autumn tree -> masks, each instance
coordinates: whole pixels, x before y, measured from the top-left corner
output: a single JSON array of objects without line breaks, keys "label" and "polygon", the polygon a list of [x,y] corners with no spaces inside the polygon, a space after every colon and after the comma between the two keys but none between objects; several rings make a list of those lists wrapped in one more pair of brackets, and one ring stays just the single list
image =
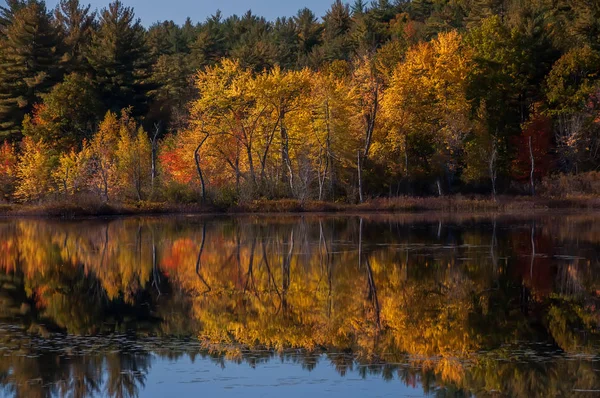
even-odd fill
[{"label": "autumn tree", "polygon": [[365,166],[369,166],[370,157],[373,146],[377,141],[376,133],[380,123],[380,109],[384,93],[383,80],[376,67],[372,58],[366,56],[357,60],[354,69],[352,77],[352,90],[355,97],[357,114],[356,137],[358,141],[357,152],[357,164],[359,201],[363,202],[364,198],[363,185],[363,174]]},{"label": "autumn tree", "polygon": [[92,178],[90,164],[90,150],[87,141],[84,141],[81,148],[78,152],[73,148],[69,151],[61,153],[51,175],[57,192],[65,196],[72,196],[87,191],[89,182]]},{"label": "autumn tree", "polygon": [[[196,78],[196,86],[200,93],[199,98],[192,103],[191,112],[192,129],[198,134],[197,146],[193,152],[196,163],[199,179],[203,180],[202,166],[213,168],[217,170],[229,169],[234,174],[236,190],[240,193],[242,178],[250,196],[257,187],[256,158],[255,154],[258,129],[261,119],[265,116],[266,108],[257,104],[253,87],[254,82],[251,70],[242,68],[239,63],[233,61],[226,60],[197,74]],[[214,157],[213,166],[206,164],[206,155],[201,159],[200,151],[205,151],[202,147],[205,135],[209,137],[205,147],[211,149],[209,156]]]},{"label": "autumn tree", "polygon": [[145,199],[150,192],[151,180],[151,160],[152,152],[150,141],[146,132],[140,127],[136,127],[136,125],[128,113],[123,111],[120,122],[121,126],[115,156],[116,158],[117,178],[120,189],[126,197],[133,197],[139,200]]},{"label": "autumn tree", "polygon": [[300,172],[300,165],[294,165],[294,160],[298,160],[299,153],[294,154],[295,145],[299,144],[300,137],[294,133],[299,131],[294,129],[302,113],[308,111],[308,94],[310,90],[311,73],[306,69],[298,72],[290,71],[286,72],[277,67],[269,72],[265,72],[255,78],[255,85],[257,105],[266,113],[261,127],[264,134],[259,142],[260,148],[260,155],[261,179],[266,183],[268,162],[272,160],[271,153],[277,144],[279,148],[279,165],[275,167],[278,175],[288,184],[291,195],[296,196],[301,188],[295,181],[296,174]]},{"label": "autumn tree", "polygon": [[51,174],[56,159],[52,155],[50,147],[44,141],[36,141],[29,137],[25,137],[21,144],[21,154],[16,172],[18,183],[15,195],[20,201],[31,201],[43,199],[53,188]]},{"label": "autumn tree", "polygon": [[551,153],[552,143],[552,126],[549,118],[542,115],[534,115],[523,127],[523,132],[517,139],[516,147],[519,149],[513,166],[515,179],[528,182],[530,193],[532,196],[536,193],[535,186],[536,182],[548,174],[551,170],[553,165]]},{"label": "autumn tree", "polygon": [[596,162],[593,148],[597,147],[596,109],[598,104],[595,99],[600,83],[598,72],[600,68],[600,54],[588,46],[574,48],[562,56],[555,64],[546,79],[546,96],[548,104],[547,114],[554,118],[554,139],[556,143],[560,165],[563,171],[575,172]]},{"label": "autumn tree", "polygon": [[9,143],[8,141],[4,141],[0,147],[0,191],[3,201],[6,201],[11,199],[13,195],[17,178],[18,161],[16,148],[14,144]]},{"label": "autumn tree", "polygon": [[409,176],[411,151],[417,163],[413,168],[429,177],[436,176],[438,194],[442,193],[440,177],[445,176],[449,183],[458,171],[458,159],[463,149],[464,141],[471,130],[470,115],[470,104],[467,98],[467,80],[471,65],[471,56],[468,48],[463,43],[461,37],[456,31],[441,35],[432,42],[420,44],[409,50],[403,63],[399,64],[391,80],[383,105],[390,131],[387,139],[391,141],[391,149],[398,148],[404,152],[404,173]]},{"label": "autumn tree", "polygon": [[91,175],[90,187],[102,198],[106,201],[108,201],[117,188],[117,161],[116,154],[121,127],[117,115],[109,111],[99,126],[91,141],[89,147]]},{"label": "autumn tree", "polygon": [[355,180],[356,170],[355,150],[356,146],[352,140],[346,139],[352,134],[353,125],[347,122],[355,116],[355,97],[344,73],[335,65],[331,65],[313,75],[311,81],[310,108],[312,117],[309,121],[311,136],[309,141],[311,145],[318,184],[318,200],[327,198],[332,200],[340,190],[345,196],[351,194],[351,182]]}]

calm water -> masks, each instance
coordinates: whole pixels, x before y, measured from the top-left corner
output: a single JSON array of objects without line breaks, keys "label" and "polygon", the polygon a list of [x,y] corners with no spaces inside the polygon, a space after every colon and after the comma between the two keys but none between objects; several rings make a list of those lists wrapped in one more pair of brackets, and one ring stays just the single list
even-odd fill
[{"label": "calm water", "polygon": [[483,217],[466,215],[442,216],[278,216],[139,218],[66,221],[25,219],[0,219],[0,395],[24,397],[67,396],[161,397],[168,396],[264,396],[268,397],[343,396],[597,396],[600,392],[600,215],[559,215]]}]

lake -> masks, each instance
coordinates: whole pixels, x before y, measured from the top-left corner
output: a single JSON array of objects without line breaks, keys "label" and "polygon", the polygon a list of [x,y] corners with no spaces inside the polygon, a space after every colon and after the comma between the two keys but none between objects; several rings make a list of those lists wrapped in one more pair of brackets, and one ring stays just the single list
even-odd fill
[{"label": "lake", "polygon": [[323,215],[142,217],[71,220],[1,218],[0,222],[0,395],[9,397],[86,396],[136,397],[197,396],[303,397],[308,396],[594,396],[600,393],[600,214],[551,214],[524,215]]}]

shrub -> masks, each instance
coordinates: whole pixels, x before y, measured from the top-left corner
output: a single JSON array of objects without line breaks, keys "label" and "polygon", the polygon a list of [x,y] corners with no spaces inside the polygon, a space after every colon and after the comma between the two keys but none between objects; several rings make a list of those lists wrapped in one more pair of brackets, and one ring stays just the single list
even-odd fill
[{"label": "shrub", "polygon": [[594,171],[572,175],[562,174],[552,176],[544,178],[541,185],[541,194],[552,197],[563,197],[574,196],[591,195],[596,196],[600,195],[600,172]]}]

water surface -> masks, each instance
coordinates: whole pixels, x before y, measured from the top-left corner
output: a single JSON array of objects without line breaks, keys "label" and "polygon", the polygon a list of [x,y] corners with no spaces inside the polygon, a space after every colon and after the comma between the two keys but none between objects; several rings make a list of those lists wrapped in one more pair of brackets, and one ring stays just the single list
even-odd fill
[{"label": "water surface", "polygon": [[600,215],[592,214],[482,216],[459,214],[448,216],[427,215],[175,217],[76,220],[2,219],[0,223],[0,395],[24,397],[67,396],[159,397],[200,395],[289,397],[320,396],[593,396],[600,393]]}]

